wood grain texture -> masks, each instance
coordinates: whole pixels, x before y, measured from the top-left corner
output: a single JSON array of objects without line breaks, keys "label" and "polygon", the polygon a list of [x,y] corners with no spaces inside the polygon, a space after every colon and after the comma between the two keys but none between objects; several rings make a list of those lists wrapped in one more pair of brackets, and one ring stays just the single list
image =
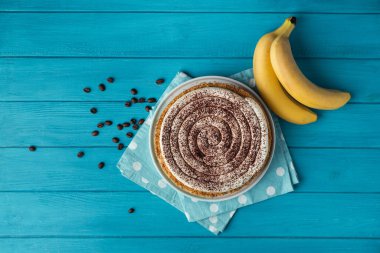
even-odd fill
[{"label": "wood grain texture", "polygon": [[36,1],[18,0],[3,0],[0,3],[0,11],[68,11],[79,12],[88,11],[105,12],[109,11],[124,12],[220,12],[293,12],[297,13],[309,12],[313,13],[317,12],[328,13],[379,13],[380,3],[376,0],[369,0],[361,1],[360,4],[353,0],[342,2],[338,0],[330,1],[325,0],[316,2],[308,0],[293,0],[283,1],[269,0],[265,1],[255,0],[236,0],[232,2],[227,0],[213,0],[205,1],[201,0],[183,1],[178,1],[168,0],[162,1],[144,0],[134,1],[112,0],[105,1],[99,0],[87,0],[67,1],[57,0],[48,2],[41,0]]},{"label": "wood grain texture", "polygon": [[[40,148],[34,153],[30,152],[25,148],[0,148],[0,164],[1,172],[0,191],[123,191],[146,191],[123,177],[115,166],[121,155],[121,151],[111,148],[79,148]],[[308,149],[290,149],[292,156],[301,181],[296,187],[296,192],[331,192],[380,193],[380,185],[376,179],[380,178],[380,171],[376,165],[380,163],[380,149],[351,149],[347,150],[335,149]],[[79,160],[76,155],[79,150],[85,150],[85,156]],[[106,164],[105,169],[99,170],[96,165],[103,160]]]},{"label": "wood grain texture", "polygon": [[[120,138],[123,143],[128,144],[130,139],[125,136],[126,130],[120,131],[116,129],[115,123],[127,121],[133,117],[137,119],[146,117],[147,113],[144,109],[145,104],[136,104],[128,108],[124,107],[124,102],[17,102],[13,103],[7,102],[0,102],[0,119],[3,123],[0,127],[0,132],[6,136],[12,136],[12,138],[5,138],[1,143],[1,147],[14,147],[34,145],[41,146],[114,146],[111,140],[115,136]],[[319,119],[316,123],[303,126],[282,122],[283,130],[288,143],[292,147],[366,147],[379,148],[380,124],[379,104],[349,104],[337,111],[318,111]],[[114,125],[101,129],[98,137],[91,136],[91,132],[96,129],[97,123],[109,119],[113,121]],[[92,106],[98,108],[98,114],[91,114],[89,111]]]},{"label": "wood grain texture", "polygon": [[[83,193],[74,192],[70,193],[57,193],[27,192],[23,193],[0,193],[0,236],[79,236],[161,236],[210,236],[209,232],[197,224],[188,223],[184,215],[157,197],[147,192],[103,193],[99,192]],[[380,221],[378,217],[380,210],[380,194],[315,194],[299,193],[286,195],[248,207],[240,209],[221,237],[226,236],[321,237],[380,238]],[[137,211],[132,214],[127,213],[130,207],[134,207]]]},{"label": "wood grain texture", "polygon": [[[130,97],[129,88],[138,88],[144,96],[161,94],[177,71],[185,71],[194,76],[215,75],[227,76],[252,67],[252,59],[111,59],[51,58],[0,58],[0,101],[101,101],[124,100]],[[350,91],[353,96],[350,102],[371,103],[380,103],[380,91],[373,88],[378,84],[377,71],[380,67],[380,61],[376,60],[318,59],[298,59],[299,66],[309,78],[315,82],[329,88],[336,88]],[[98,91],[97,85],[105,80],[109,76],[116,77],[116,83],[107,86],[107,91],[102,93]],[[155,85],[155,80],[162,77],[166,79],[167,83],[160,86]],[[82,89],[87,86],[92,87],[94,92],[87,94],[82,93]]]},{"label": "wood grain texture", "polygon": [[340,253],[355,252],[360,252],[377,253],[380,246],[380,240],[362,239],[316,239],[304,238],[300,239],[294,238],[236,238],[232,239],[218,238],[204,238],[199,238],[95,238],[87,238],[83,239],[67,238],[22,238],[0,239],[3,253],[9,253],[26,251],[31,252],[53,252],[57,250],[64,253],[90,252],[105,253],[145,252],[150,253],[188,253],[198,251],[214,253],[239,251],[246,252],[251,252],[253,248],[255,251],[271,253],[286,252],[303,253],[306,248],[309,253],[330,252]]},{"label": "wood grain texture", "polygon": [[[0,23],[8,29],[2,34],[0,41],[0,56],[49,56],[80,57],[209,57],[252,57],[255,43],[263,34],[277,28],[290,13],[272,14],[240,14],[184,13],[180,15],[173,13],[67,13],[3,13],[0,17]],[[326,15],[321,14],[299,14],[297,28],[293,33],[291,39],[294,55],[298,57],[357,58],[380,58],[380,26],[371,25],[380,23],[380,15],[374,14],[363,15],[359,14]]]},{"label": "wood grain texture", "polygon": [[[380,161],[380,88],[377,75],[380,68],[380,1],[300,0],[235,0],[152,1],[108,0],[46,1],[4,0],[0,2],[0,122],[0,244],[1,252],[189,252],[203,251],[214,252],[378,252],[380,247],[380,172],[377,168]],[[169,81],[178,70],[185,70],[194,76],[211,75],[229,75],[251,67],[251,59],[255,44],[261,35],[272,30],[290,15],[296,15],[299,21],[291,40],[297,62],[309,78],[325,87],[349,90],[353,96],[350,104],[338,111],[318,113],[321,119],[315,124],[301,127],[282,122],[283,130],[301,180],[294,193],[239,210],[226,231],[217,238],[196,224],[189,224],[181,213],[122,177],[114,166],[121,154],[110,139],[118,135],[126,145],[130,141],[114,125],[102,131],[96,138],[89,135],[98,122],[108,119],[118,122],[147,116],[142,104],[125,109],[122,102],[130,97],[129,88],[139,88],[139,96],[158,97],[168,85],[156,86],[153,81],[161,77]],[[101,94],[95,87],[110,75],[118,81]],[[96,165],[101,159],[107,163],[105,169],[99,170]],[[81,91],[87,85],[95,91],[87,95]],[[93,106],[98,107],[99,113],[91,116],[89,109]],[[28,152],[27,145],[37,145],[37,152]],[[81,160],[76,157],[80,149],[87,153]],[[131,206],[137,210],[133,215],[126,212]]]}]

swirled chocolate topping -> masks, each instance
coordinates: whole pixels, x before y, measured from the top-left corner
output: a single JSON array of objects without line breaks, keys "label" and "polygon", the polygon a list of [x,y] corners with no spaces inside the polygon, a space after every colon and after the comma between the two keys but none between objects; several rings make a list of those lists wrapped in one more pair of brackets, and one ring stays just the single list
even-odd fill
[{"label": "swirled chocolate topping", "polygon": [[269,143],[268,124],[265,112],[255,99],[244,97],[230,90],[217,87],[205,87],[197,89],[185,94],[174,102],[167,111],[161,125],[160,142],[161,156],[166,168],[166,172],[170,178],[174,178],[189,189],[199,193],[211,193],[216,195],[240,189],[260,174],[270,151]]}]

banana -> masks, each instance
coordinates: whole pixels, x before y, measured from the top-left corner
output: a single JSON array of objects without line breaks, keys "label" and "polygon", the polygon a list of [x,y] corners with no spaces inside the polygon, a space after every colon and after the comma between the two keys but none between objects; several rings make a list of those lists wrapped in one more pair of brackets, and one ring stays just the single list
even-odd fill
[{"label": "banana", "polygon": [[270,49],[272,43],[278,35],[283,33],[291,24],[295,18],[288,18],[278,29],[261,37],[255,48],[253,59],[253,70],[256,83],[259,93],[270,109],[281,118],[289,122],[297,124],[307,124],[317,120],[317,115],[309,109],[296,101],[289,96],[282,87],[277,78],[270,61]]},{"label": "banana", "polygon": [[289,94],[300,103],[314,109],[332,110],[343,106],[348,102],[351,96],[348,92],[322,88],[313,83],[305,77],[297,65],[292,54],[291,47],[289,41],[289,37],[295,26],[295,21],[280,32],[279,36],[274,40],[271,46],[270,53],[271,64],[276,75],[282,85]]}]

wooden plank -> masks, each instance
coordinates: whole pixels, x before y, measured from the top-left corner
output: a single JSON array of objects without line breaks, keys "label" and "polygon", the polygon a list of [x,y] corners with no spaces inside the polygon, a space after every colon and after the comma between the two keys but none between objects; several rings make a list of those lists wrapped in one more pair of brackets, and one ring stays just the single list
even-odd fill
[{"label": "wooden plank", "polygon": [[145,0],[133,1],[111,0],[106,2],[99,0],[60,1],[60,0],[46,2],[41,0],[36,1],[18,0],[4,0],[0,2],[0,11],[71,11],[76,12],[85,11],[108,12],[106,11],[127,12],[297,12],[302,12],[345,13],[379,13],[379,2],[375,0],[369,0],[361,1],[359,5],[355,0],[345,1],[343,5],[339,0],[329,1],[291,0],[284,2],[273,0],[268,1],[250,0],[227,1],[213,0],[206,1],[196,0],[189,2],[167,0],[163,1],[155,1]]},{"label": "wooden plank", "polygon": [[87,238],[83,239],[63,238],[9,238],[0,240],[3,253],[20,252],[24,251],[35,252],[55,252],[58,248],[60,253],[66,253],[88,252],[107,253],[143,252],[166,253],[185,253],[199,251],[213,253],[228,252],[238,251],[250,252],[255,248],[255,251],[271,253],[286,252],[303,252],[306,248],[310,253],[329,252],[341,253],[354,252],[360,252],[377,253],[380,246],[380,240],[360,239],[320,239],[278,238],[235,238],[232,240],[229,238]]},{"label": "wooden plank", "polygon": [[315,124],[305,125],[306,126],[295,125],[282,121],[283,130],[290,146],[303,147],[342,147],[346,148],[359,147],[363,147],[376,148],[380,147],[379,139],[380,137],[380,132],[374,129],[380,129],[380,104],[374,104],[369,105],[362,104],[349,104],[338,110],[334,111],[318,111],[319,120]]},{"label": "wooden plank", "polygon": [[[34,153],[30,152],[26,149],[14,148],[1,149],[0,156],[0,166],[2,169],[0,185],[0,191],[100,191],[143,191],[143,189],[130,181],[124,178],[116,167],[116,164],[123,152],[113,148],[40,148]],[[80,160],[76,155],[81,150],[85,150],[85,156]],[[104,161],[106,165],[104,169],[99,170],[97,166],[100,161]]]},{"label": "wooden plank", "polygon": [[[30,152],[25,148],[2,148],[0,154],[0,164],[1,172],[0,191],[146,191],[120,175],[115,166],[122,152],[112,148],[40,148],[34,153]],[[347,150],[333,149],[290,149],[301,181],[296,187],[296,192],[350,192],[365,193],[380,192],[380,185],[378,181],[380,177],[380,170],[373,164],[380,164],[380,149],[352,149]],[[85,150],[85,157],[78,159],[75,154],[80,150]],[[106,164],[105,169],[99,170],[96,165],[103,160]]]},{"label": "wooden plank", "polygon": [[[265,33],[272,30],[280,24],[291,13],[271,14],[235,14],[185,13],[180,15],[167,13],[9,13],[3,13],[0,17],[0,23],[7,29],[3,32],[0,42],[0,56],[45,56],[86,57],[206,57],[251,57],[257,40]],[[349,14],[336,15],[314,14],[300,15],[296,30],[292,38],[294,55],[299,57],[356,58],[380,58],[380,39],[377,35],[380,31],[380,16],[375,14],[371,15]]]},{"label": "wooden plank", "polygon": [[296,192],[380,192],[380,186],[377,179],[380,179],[380,172],[374,165],[380,161],[380,149],[304,149],[290,149],[290,151],[299,175],[301,183],[296,188]]},{"label": "wooden plank", "polygon": [[[162,93],[167,84],[159,86],[155,85],[155,79],[163,77],[169,82],[177,71],[182,70],[189,72],[192,76],[215,75],[221,75],[228,76],[251,67],[251,59],[134,59],[100,59],[66,58],[0,58],[0,101],[7,101],[100,101],[123,100],[129,97],[129,88],[137,87],[143,96],[157,95]],[[376,60],[320,59],[298,59],[299,66],[311,80],[326,87],[342,89],[350,91],[353,96],[350,102],[371,103],[380,103],[380,89],[377,89],[377,71],[380,67],[380,61]],[[97,85],[110,75],[116,77],[116,83],[107,86],[106,92],[99,93]],[[81,90],[87,86],[92,87],[94,92],[85,95]]]},{"label": "wooden plank", "polygon": [[[72,237],[89,236],[138,236],[210,236],[209,232],[197,224],[188,224],[184,215],[163,201],[147,192],[103,193],[40,193],[0,193],[0,236],[68,236]],[[308,194],[290,194],[241,209],[234,218],[228,228],[222,236],[260,236],[311,237],[380,238],[380,194]],[[132,214],[127,213],[130,207],[134,207],[136,212]]]},{"label": "wooden plank", "polygon": [[[0,102],[0,119],[4,122],[0,126],[0,132],[5,136],[13,136],[1,140],[1,147],[16,147],[33,145],[42,146],[114,146],[111,140],[115,136],[120,138],[126,145],[130,139],[125,136],[126,130],[121,131],[117,130],[115,125],[101,129],[99,136],[95,137],[91,136],[91,132],[96,129],[97,122],[109,119],[116,123],[126,121],[133,117],[138,119],[148,116],[144,108],[145,104],[139,104],[126,108],[122,102]],[[313,124],[302,126],[282,122],[283,129],[289,145],[299,147],[369,147],[376,148],[380,147],[379,138],[380,121],[380,104],[349,104],[337,111],[319,111],[319,121]],[[89,111],[91,107],[98,107],[98,113],[92,115]]]}]

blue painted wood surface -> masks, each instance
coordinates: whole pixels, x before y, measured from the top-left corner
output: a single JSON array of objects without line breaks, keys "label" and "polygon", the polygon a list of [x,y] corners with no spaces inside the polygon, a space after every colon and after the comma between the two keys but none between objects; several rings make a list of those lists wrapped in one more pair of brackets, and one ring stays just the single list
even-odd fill
[{"label": "blue painted wood surface", "polygon": [[[0,2],[0,206],[0,252],[193,252],[197,251],[218,252],[362,252],[380,252],[380,89],[378,74],[380,67],[380,4],[379,0],[347,1],[275,0],[201,1],[145,0],[137,1],[109,0],[48,1],[4,0]],[[89,135],[99,121],[110,119],[116,122],[145,117],[146,113],[141,105],[125,108],[122,103],[131,97],[129,90],[134,86],[143,97],[157,97],[167,85],[157,86],[155,80],[162,77],[168,80],[180,69],[195,75],[228,75],[251,67],[251,56],[256,42],[263,33],[271,30],[290,14],[296,14],[299,19],[292,41],[297,61],[307,76],[326,87],[350,90],[353,96],[349,104],[338,111],[319,113],[319,122],[308,126],[297,126],[281,122],[293,158],[302,180],[293,193],[240,210],[223,235],[215,237],[196,224],[187,223],[182,214],[146,191],[121,177],[114,165],[121,154],[110,139],[118,135],[125,144],[130,143],[124,132],[112,126],[95,138]],[[114,76],[117,80],[102,94],[95,88],[109,76]],[[105,169],[97,170],[97,164],[101,159],[107,163]],[[75,154],[81,150],[87,151],[84,159],[78,159]],[[93,115],[88,112],[92,106],[98,107],[100,113]],[[81,91],[87,85],[95,91],[87,95]],[[26,149],[32,143],[39,148],[33,153]],[[131,206],[137,210],[133,215],[126,212]]]}]

